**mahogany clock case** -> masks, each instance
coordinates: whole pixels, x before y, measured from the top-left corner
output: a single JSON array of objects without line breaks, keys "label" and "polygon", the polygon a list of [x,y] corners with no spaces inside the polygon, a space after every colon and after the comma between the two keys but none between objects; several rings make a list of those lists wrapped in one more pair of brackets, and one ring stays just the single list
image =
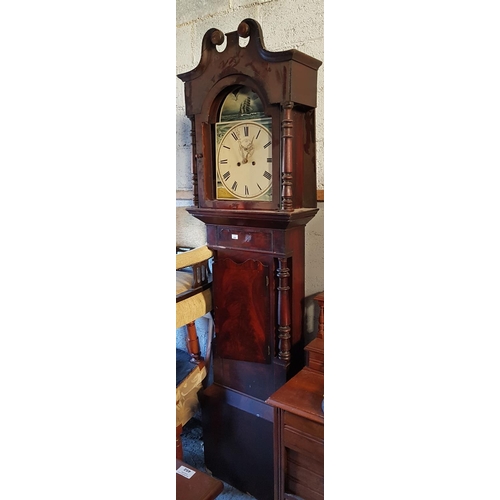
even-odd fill
[{"label": "mahogany clock case", "polygon": [[[195,69],[177,76],[184,82],[186,113],[191,122],[193,181],[193,206],[187,211],[207,225],[207,245],[214,252],[212,289],[215,336],[213,343],[213,382],[200,396],[207,468],[217,477],[262,500],[271,500],[273,495],[273,412],[266,399],[302,368],[305,362],[303,326],[305,289],[305,226],[317,214],[316,197],[315,109],[317,104],[317,72],[322,62],[295,49],[272,53],[264,49],[261,26],[254,19],[244,19],[235,32],[224,34],[216,29],[209,29],[203,37],[201,60]],[[255,94],[263,113],[254,119],[266,118],[272,143],[272,153],[257,156],[256,163],[269,160],[272,185],[252,198],[234,188],[231,196],[218,190],[221,182],[217,161],[230,159],[217,154],[218,132],[225,133],[231,128],[220,126],[224,104],[239,90]],[[236,161],[245,164],[249,145],[234,138],[244,150]],[[232,148],[231,140],[221,142]],[[242,106],[240,111],[244,114],[249,110]]]}]

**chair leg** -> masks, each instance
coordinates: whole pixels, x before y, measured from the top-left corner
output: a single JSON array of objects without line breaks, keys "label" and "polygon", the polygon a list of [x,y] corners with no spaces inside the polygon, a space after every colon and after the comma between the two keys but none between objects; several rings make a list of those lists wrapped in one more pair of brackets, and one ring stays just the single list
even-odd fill
[{"label": "chair leg", "polygon": [[176,428],[176,458],[180,460],[184,459],[183,458],[183,452],[181,435],[182,431],[182,424],[179,424]]},{"label": "chair leg", "polygon": [[198,364],[201,360],[201,351],[196,328],[194,320],[186,325],[188,334],[187,339],[187,345],[188,351],[191,356],[191,361]]},{"label": "chair leg", "polygon": [[214,326],[213,317],[211,311],[204,316],[207,318],[208,322],[207,340],[204,361],[206,368],[207,372],[207,376],[203,380],[202,385],[203,383],[203,388],[206,388],[210,382],[211,373],[210,372],[211,368],[212,356],[212,343]]}]

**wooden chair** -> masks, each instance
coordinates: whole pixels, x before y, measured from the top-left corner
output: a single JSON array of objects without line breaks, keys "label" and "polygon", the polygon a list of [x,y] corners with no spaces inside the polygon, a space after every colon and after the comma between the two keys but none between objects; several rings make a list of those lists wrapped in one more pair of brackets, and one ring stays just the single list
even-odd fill
[{"label": "wooden chair", "polygon": [[[176,376],[177,380],[176,395],[176,457],[182,460],[182,443],[181,439],[182,427],[189,421],[199,408],[198,393],[206,379],[209,368],[211,344],[211,340],[213,332],[211,276],[209,262],[213,254],[207,245],[176,253],[176,329],[186,326],[187,336],[186,342],[187,352],[181,349],[176,348]],[[202,356],[195,320],[205,316],[209,322],[206,352]]]}]

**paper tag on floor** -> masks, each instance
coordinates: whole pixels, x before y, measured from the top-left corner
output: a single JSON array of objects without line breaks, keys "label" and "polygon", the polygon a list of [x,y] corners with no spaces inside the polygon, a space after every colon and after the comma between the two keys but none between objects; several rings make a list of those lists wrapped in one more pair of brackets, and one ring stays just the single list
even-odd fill
[{"label": "paper tag on floor", "polygon": [[176,471],[176,473],[189,479],[197,472],[184,466],[180,466]]}]

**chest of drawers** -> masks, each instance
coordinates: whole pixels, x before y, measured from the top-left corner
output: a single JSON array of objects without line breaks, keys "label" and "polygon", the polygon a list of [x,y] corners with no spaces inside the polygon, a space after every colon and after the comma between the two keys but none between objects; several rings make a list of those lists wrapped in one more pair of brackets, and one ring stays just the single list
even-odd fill
[{"label": "chest of drawers", "polygon": [[305,367],[269,398],[265,401],[274,408],[274,449],[275,499],[280,500],[301,498],[305,500],[320,500],[324,498],[324,418],[321,406],[324,392],[324,380],[323,373],[313,369]]}]

